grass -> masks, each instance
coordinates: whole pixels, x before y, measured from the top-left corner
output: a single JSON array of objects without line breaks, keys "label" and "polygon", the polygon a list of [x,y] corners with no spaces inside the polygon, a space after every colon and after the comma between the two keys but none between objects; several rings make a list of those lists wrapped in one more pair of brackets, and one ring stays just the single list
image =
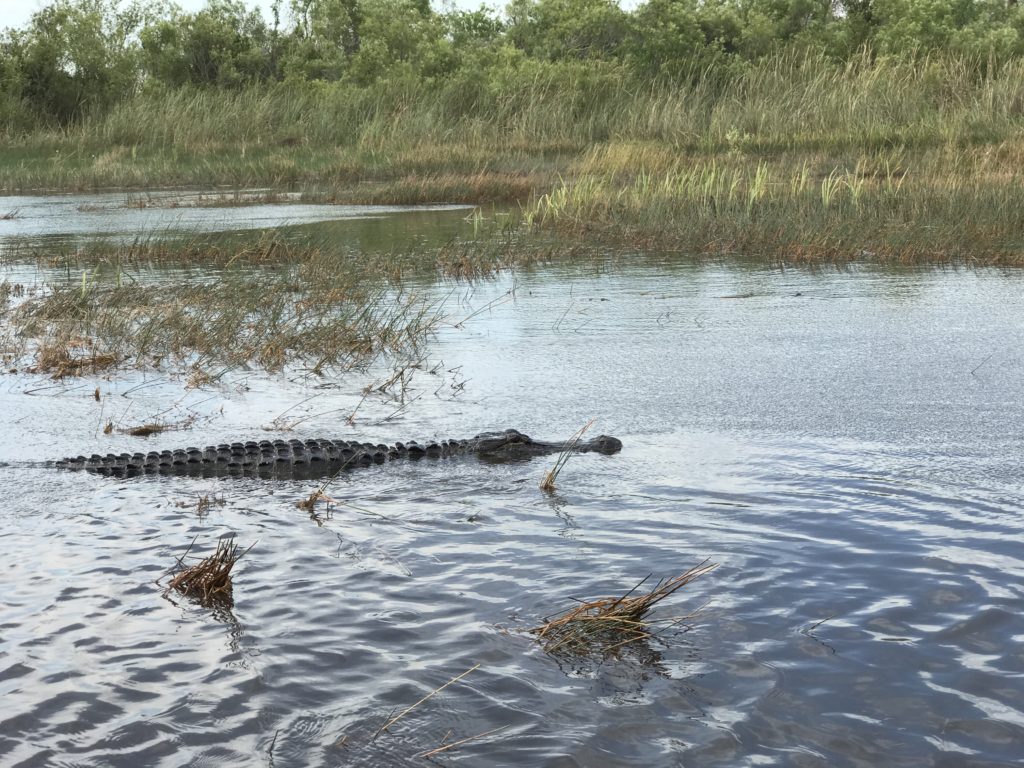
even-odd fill
[{"label": "grass", "polygon": [[561,451],[556,459],[554,466],[546,473],[540,485],[540,489],[548,493],[553,493],[556,489],[556,479],[567,463],[569,459],[574,452],[575,447],[594,423],[593,419],[574,433],[566,443],[565,448]]},{"label": "grass", "polygon": [[[0,307],[4,350],[25,369],[58,377],[93,373],[120,366],[187,371],[198,384],[209,380],[208,372],[250,365],[274,372],[295,364],[317,374],[361,367],[382,356],[417,358],[416,349],[441,321],[441,308],[399,284],[388,285],[384,260],[354,258],[343,250],[291,245],[283,241],[259,239],[222,246],[176,246],[154,242],[74,254],[80,278],[65,261],[65,278],[56,278],[30,295],[10,296]],[[153,264],[178,270],[153,272]],[[183,268],[191,264],[203,264],[207,269]]]},{"label": "grass", "polygon": [[[165,186],[267,188],[271,200],[287,193],[299,199],[378,203],[518,201],[529,224],[584,244],[600,237],[637,246],[716,254],[743,254],[784,261],[957,261],[1019,265],[1022,259],[1024,124],[1024,60],[979,67],[978,62],[949,55],[907,62],[862,56],[840,64],[815,54],[787,52],[763,60],[732,80],[710,71],[685,82],[642,81],[614,62],[542,65],[431,84],[400,80],[363,88],[341,84],[319,87],[270,86],[239,91],[147,91],[105,114],[66,129],[7,135],[0,157],[0,189],[11,191]],[[238,194],[228,191],[214,200],[222,205]],[[452,257],[452,273],[466,270]]]},{"label": "grass", "polygon": [[864,260],[906,263],[976,263],[1020,266],[1024,259],[1024,139],[991,146],[935,149],[923,154],[899,148],[845,156],[788,152],[754,162],[741,155],[704,159],[692,156],[666,157],[644,145],[616,145],[594,149],[581,159],[575,174],[529,204],[524,214],[531,225],[592,237],[597,233],[632,242],[702,254],[751,256],[789,263]]},{"label": "grass", "polygon": [[[696,579],[715,569],[717,564],[706,561],[673,578],[661,579],[648,593],[634,594],[651,576],[646,577],[624,595],[579,602],[577,606],[562,613],[529,630],[549,654],[577,656],[609,655],[624,646],[656,637],[649,615],[655,606]],[[663,619],[659,622],[671,628],[692,615]]]},{"label": "grass", "polygon": [[225,605],[231,606],[233,592],[232,571],[237,561],[249,551],[255,544],[244,550],[230,538],[221,538],[213,554],[190,566],[185,566],[184,561],[195,542],[195,538],[183,555],[179,557],[173,569],[173,574],[165,590],[165,595],[173,590],[195,600],[204,606]]}]

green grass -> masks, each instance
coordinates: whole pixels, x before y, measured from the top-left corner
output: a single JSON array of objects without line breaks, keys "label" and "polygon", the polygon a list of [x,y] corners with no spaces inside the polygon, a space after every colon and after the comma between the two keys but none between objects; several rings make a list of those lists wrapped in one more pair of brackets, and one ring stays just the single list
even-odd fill
[{"label": "green grass", "polygon": [[[65,263],[65,278],[54,278],[27,291],[7,283],[0,285],[0,344],[8,366],[64,376],[118,366],[191,371],[197,381],[238,366],[253,366],[273,372],[294,365],[317,374],[363,367],[382,357],[415,359],[420,344],[441,322],[441,307],[397,283],[388,284],[383,261],[354,260],[341,251],[291,245],[266,239],[249,245],[180,248],[183,259],[171,270],[174,248],[156,244],[84,251]],[[204,269],[185,268],[202,262]]]},{"label": "green grass", "polygon": [[784,153],[753,162],[739,154],[708,158],[688,156],[668,157],[646,145],[618,145],[600,148],[583,159],[572,176],[526,206],[525,219],[538,228],[552,228],[589,237],[599,232],[633,242],[703,254],[752,256],[787,262],[868,260],[907,262],[1024,265],[1024,142],[1009,142],[994,146],[938,149],[925,153],[898,148],[859,154]]},{"label": "green grass", "polygon": [[266,187],[324,201],[389,203],[518,201],[527,223],[584,244],[595,230],[606,238],[654,248],[796,260],[871,258],[910,261],[978,260],[1012,265],[1021,261],[1021,162],[1024,158],[1024,61],[986,67],[950,56],[908,62],[860,58],[839,64],[817,55],[784,54],[766,59],[730,81],[710,72],[685,84],[641,81],[616,63],[539,64],[440,83],[382,82],[367,88],[344,85],[266,87],[239,91],[145,92],[108,113],[67,129],[8,136],[0,153],[0,190],[180,187]]}]

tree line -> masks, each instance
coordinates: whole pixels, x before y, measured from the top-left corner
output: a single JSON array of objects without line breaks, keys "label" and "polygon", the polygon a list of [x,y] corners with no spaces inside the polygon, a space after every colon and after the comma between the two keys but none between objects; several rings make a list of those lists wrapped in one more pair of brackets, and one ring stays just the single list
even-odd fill
[{"label": "tree line", "polygon": [[299,88],[372,87],[384,81],[413,82],[424,88],[457,78],[477,89],[561,67],[614,68],[637,80],[638,87],[649,81],[695,79],[726,82],[764,57],[784,51],[807,51],[840,62],[889,57],[959,56],[982,74],[994,64],[1024,54],[1024,11],[1015,0],[650,0],[627,12],[614,0],[513,0],[502,10],[434,9],[426,0],[276,0],[269,18],[236,0],[211,0],[204,9],[190,14],[167,2],[100,0],[58,0],[34,14],[26,27],[0,33],[0,127],[8,132],[67,125],[84,117],[96,116],[144,90],[193,88],[233,90],[277,84]]}]

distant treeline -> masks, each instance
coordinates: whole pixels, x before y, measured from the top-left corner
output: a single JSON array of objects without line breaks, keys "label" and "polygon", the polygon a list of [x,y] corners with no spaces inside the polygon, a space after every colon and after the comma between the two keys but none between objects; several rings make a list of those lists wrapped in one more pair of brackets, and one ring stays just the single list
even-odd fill
[{"label": "distant treeline", "polygon": [[513,0],[501,13],[490,9],[434,11],[426,0],[277,0],[269,19],[234,0],[213,0],[201,11],[186,14],[171,3],[136,0],[58,0],[35,14],[26,28],[5,30],[0,37],[0,129],[9,135],[65,125],[84,117],[100,117],[115,105],[139,93],[190,88],[235,90],[280,82],[296,88],[367,87],[399,81],[427,89],[440,82],[464,81],[471,92],[538,76],[547,79],[561,67],[613,68],[638,82],[731,81],[763,57],[785,51],[807,51],[839,62],[866,57],[924,57],[941,51],[975,63],[979,72],[1024,53],[1024,9],[1014,0],[651,0],[628,12],[612,0]]}]

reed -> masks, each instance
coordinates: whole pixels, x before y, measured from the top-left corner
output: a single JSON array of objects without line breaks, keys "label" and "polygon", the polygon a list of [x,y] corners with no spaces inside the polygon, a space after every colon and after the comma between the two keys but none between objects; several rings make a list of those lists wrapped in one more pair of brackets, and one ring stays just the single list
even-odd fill
[{"label": "reed", "polygon": [[629,644],[653,638],[656,634],[653,625],[659,623],[668,626],[676,625],[693,615],[670,617],[654,622],[648,617],[653,608],[689,583],[715,569],[717,564],[706,561],[673,578],[662,579],[647,593],[635,594],[650,577],[646,577],[624,595],[579,602],[577,606],[546,620],[542,625],[529,629],[547,653],[577,656],[605,655]]},{"label": "reed", "polygon": [[553,493],[556,488],[555,482],[558,476],[574,453],[574,449],[584,435],[591,427],[596,422],[593,418],[572,435],[566,443],[564,448],[556,458],[555,464],[545,475],[540,484],[540,489],[548,493]]},{"label": "reed", "polygon": [[220,538],[215,553],[190,566],[185,566],[184,561],[195,542],[194,538],[185,553],[178,559],[172,571],[173,574],[165,590],[165,595],[174,590],[206,606],[231,604],[233,591],[232,570],[239,559],[251,550],[255,543],[244,550],[230,538]]}]

